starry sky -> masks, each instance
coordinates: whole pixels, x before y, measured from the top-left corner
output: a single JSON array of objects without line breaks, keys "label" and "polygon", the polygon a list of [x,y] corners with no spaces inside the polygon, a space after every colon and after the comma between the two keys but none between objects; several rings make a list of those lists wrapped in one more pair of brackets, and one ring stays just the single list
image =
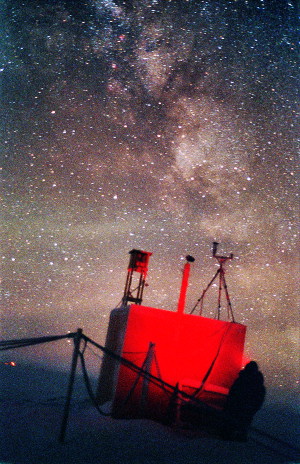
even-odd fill
[{"label": "starry sky", "polygon": [[[151,252],[148,281],[144,294],[144,305],[176,310],[184,259],[187,254],[194,255],[187,298],[186,313],[190,311],[217,269],[211,250],[213,240],[220,242],[219,252],[235,256],[227,265],[226,278],[236,321],[248,325],[247,356],[258,361],[269,385],[281,392],[295,391],[299,372],[297,349],[299,345],[297,294],[299,254],[297,244],[298,195],[297,184],[297,143],[299,107],[297,23],[296,2],[287,0],[172,0],[115,1],[111,0],[60,0],[9,0],[1,2],[1,96],[3,196],[2,247],[2,335],[4,339],[60,334],[82,327],[86,334],[100,343],[104,342],[110,312],[122,299],[130,250],[136,248]],[[51,363],[68,360],[71,352],[67,343],[52,355],[26,349],[22,356]],[[212,287],[203,308],[205,317],[215,315],[218,288]]]}]

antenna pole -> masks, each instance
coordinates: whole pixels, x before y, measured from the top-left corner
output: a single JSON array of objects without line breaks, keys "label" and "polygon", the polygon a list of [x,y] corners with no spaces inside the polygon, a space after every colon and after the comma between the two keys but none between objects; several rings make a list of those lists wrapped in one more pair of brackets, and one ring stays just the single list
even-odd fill
[{"label": "antenna pole", "polygon": [[190,263],[195,261],[193,260],[195,260],[192,256],[188,255],[187,257],[186,255],[186,262],[183,270],[183,274],[181,287],[178,304],[177,311],[178,314],[183,314],[184,312],[186,296],[187,289],[190,270]]}]

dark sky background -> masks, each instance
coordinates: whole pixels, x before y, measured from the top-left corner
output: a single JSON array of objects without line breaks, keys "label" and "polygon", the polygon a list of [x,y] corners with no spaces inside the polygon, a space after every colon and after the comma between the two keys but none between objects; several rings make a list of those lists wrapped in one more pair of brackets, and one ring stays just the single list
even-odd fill
[{"label": "dark sky background", "polygon": [[[153,252],[143,304],[176,310],[185,254],[192,254],[196,260],[192,267],[186,312],[190,311],[216,270],[216,263],[211,256],[211,243],[219,240],[221,253],[234,253],[235,258],[227,267],[227,282],[236,320],[248,326],[247,355],[259,362],[268,386],[282,393],[295,393],[299,376],[298,361],[299,336],[297,302],[298,265],[297,218],[298,208],[296,168],[299,98],[296,2],[286,0],[144,1],[7,0],[1,2],[2,143],[4,208],[2,258],[3,295],[2,332],[3,339],[67,333],[81,326],[86,334],[100,343],[104,342],[110,310],[118,304],[123,294],[129,250],[138,248]],[[66,343],[65,349],[57,348],[56,357],[27,350],[22,355],[37,362],[55,363],[69,359],[70,350]],[[217,304],[217,289],[212,287],[204,315],[214,315]]]}]

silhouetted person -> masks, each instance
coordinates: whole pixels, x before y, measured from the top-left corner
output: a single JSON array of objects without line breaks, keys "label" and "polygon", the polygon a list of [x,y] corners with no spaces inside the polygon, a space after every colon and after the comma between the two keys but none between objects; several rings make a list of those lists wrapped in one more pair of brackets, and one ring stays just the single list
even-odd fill
[{"label": "silhouetted person", "polygon": [[233,439],[246,440],[248,429],[256,412],[261,408],[265,397],[264,379],[262,374],[259,370],[256,361],[250,361],[240,373],[238,377],[233,384],[229,392],[226,403],[224,408],[225,422],[223,433],[224,438]]}]

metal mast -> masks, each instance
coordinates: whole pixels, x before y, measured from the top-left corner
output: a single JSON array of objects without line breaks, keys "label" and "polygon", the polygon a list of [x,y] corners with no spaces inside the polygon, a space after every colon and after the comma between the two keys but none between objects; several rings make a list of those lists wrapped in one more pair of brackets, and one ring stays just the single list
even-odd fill
[{"label": "metal mast", "polygon": [[[148,269],[148,265],[149,259],[152,254],[153,253],[134,249],[129,252],[130,258],[127,275],[123,298],[122,302],[125,307],[129,301],[137,304],[141,304],[142,300],[143,292]],[[135,278],[134,272],[139,274],[137,286],[134,288],[132,288],[133,284],[134,276]]]}]

